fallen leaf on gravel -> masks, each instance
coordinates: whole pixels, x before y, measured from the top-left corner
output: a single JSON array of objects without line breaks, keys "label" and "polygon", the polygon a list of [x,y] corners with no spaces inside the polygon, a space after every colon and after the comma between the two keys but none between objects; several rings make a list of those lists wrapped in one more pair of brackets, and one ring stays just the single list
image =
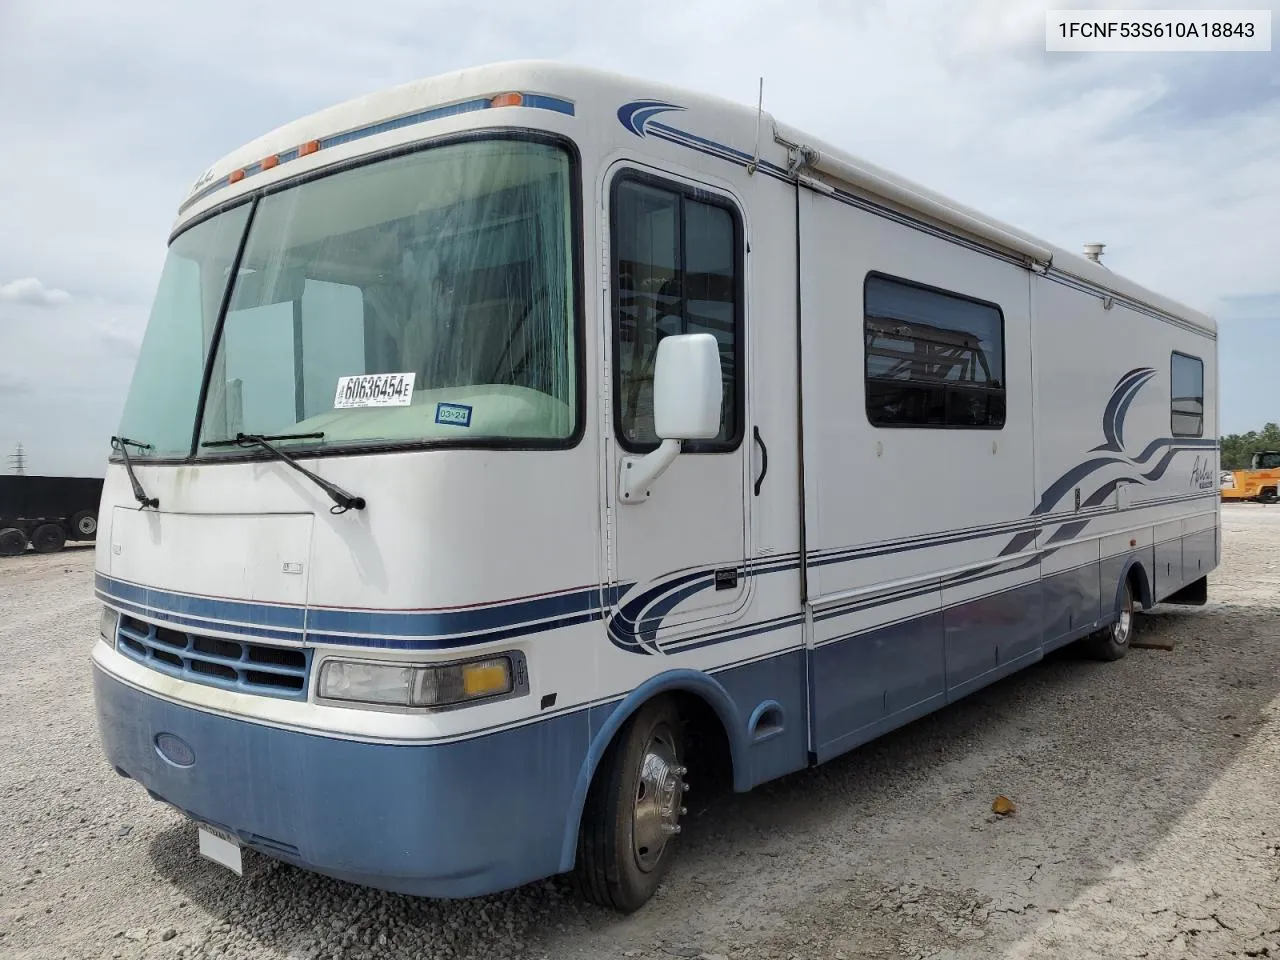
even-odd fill
[{"label": "fallen leaf on gravel", "polygon": [[1012,814],[1016,811],[1016,806],[1008,797],[1001,795],[996,797],[992,804],[992,811],[998,815],[1005,816]]}]

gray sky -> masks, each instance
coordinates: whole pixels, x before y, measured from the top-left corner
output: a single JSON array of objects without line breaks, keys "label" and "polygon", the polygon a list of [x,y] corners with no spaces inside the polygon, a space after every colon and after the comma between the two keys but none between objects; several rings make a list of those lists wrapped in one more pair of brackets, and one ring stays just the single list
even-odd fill
[{"label": "gray sky", "polygon": [[[641,5],[555,0],[528,5],[490,4],[491,15],[474,2],[224,0],[212,6],[149,0],[116,4],[73,0],[0,0],[0,444],[0,459],[23,441],[31,472],[101,474],[108,436],[116,425],[177,205],[195,178],[220,156],[277,125],[341,100],[403,81],[488,61],[533,56],[600,66],[754,103],[757,77],[764,74],[766,107],[781,119],[1072,250],[1091,240],[1105,241],[1108,266],[1215,315],[1222,325],[1223,429],[1239,432],[1280,418],[1276,365],[1280,352],[1280,52],[1242,54],[1047,54],[1042,10],[1070,4],[990,0],[858,2],[851,0],[649,0]],[[1280,26],[1280,0],[1245,5],[1269,9]],[[1122,7],[1168,7],[1129,0]]]}]

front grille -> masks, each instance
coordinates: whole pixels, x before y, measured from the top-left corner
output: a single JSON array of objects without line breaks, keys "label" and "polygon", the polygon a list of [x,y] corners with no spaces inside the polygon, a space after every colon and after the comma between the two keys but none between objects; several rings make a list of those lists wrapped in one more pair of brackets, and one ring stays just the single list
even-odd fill
[{"label": "front grille", "polygon": [[118,649],[127,655],[163,673],[191,681],[246,692],[286,697],[302,698],[306,695],[310,658],[310,650],[270,645],[248,640],[236,641],[190,633],[125,616],[120,619],[118,634]]}]

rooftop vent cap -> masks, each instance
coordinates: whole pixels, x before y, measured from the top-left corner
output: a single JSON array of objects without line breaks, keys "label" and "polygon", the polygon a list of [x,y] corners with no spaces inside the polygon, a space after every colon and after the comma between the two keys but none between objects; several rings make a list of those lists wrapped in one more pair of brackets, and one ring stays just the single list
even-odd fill
[{"label": "rooftop vent cap", "polygon": [[1084,244],[1084,256],[1088,259],[1096,263],[1100,263],[1101,257],[1105,244],[1095,242]]}]

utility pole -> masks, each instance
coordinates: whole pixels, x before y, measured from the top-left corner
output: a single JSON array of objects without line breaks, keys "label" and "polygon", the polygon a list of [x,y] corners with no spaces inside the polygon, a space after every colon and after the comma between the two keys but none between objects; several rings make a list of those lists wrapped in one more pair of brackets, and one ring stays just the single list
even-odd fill
[{"label": "utility pole", "polygon": [[10,455],[10,465],[15,475],[21,476],[25,475],[26,458],[23,445],[19,442],[14,453]]}]

